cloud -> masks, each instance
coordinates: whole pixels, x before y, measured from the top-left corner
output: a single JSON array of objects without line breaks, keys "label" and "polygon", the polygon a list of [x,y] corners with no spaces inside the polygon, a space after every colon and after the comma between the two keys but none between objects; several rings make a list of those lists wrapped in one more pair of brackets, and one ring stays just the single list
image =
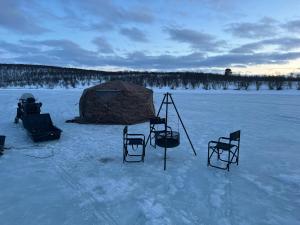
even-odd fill
[{"label": "cloud", "polygon": [[290,32],[296,33],[300,33],[300,19],[296,20],[292,20],[287,22],[288,23],[282,24],[282,28],[283,28],[289,31]]},{"label": "cloud", "polygon": [[104,32],[113,30],[115,28],[115,24],[107,22],[95,22],[97,23],[92,23],[87,25],[87,26],[83,27],[87,30],[92,30]]},{"label": "cloud", "polygon": [[107,66],[123,68],[140,69],[175,70],[181,69],[210,68],[223,68],[237,65],[242,66],[248,66],[264,64],[281,64],[286,63],[290,60],[300,59],[300,52],[294,52],[282,53],[278,52],[266,53],[231,53],[214,56],[206,56],[200,52],[195,52],[190,54],[174,56],[170,54],[152,55],[148,55],[143,52],[132,52],[122,57],[114,54],[99,54],[99,52],[87,50],[81,47],[77,44],[69,40],[61,39],[63,40],[46,40],[40,41],[24,40],[17,44],[4,42],[0,42],[0,51],[4,51],[7,56],[10,52],[10,58],[1,56],[3,61],[8,62],[21,63],[40,64],[83,67],[103,67]]},{"label": "cloud", "polygon": [[35,35],[43,33],[49,31],[48,29],[42,27],[36,23],[36,19],[30,15],[30,12],[26,11],[22,4],[21,5],[22,1],[16,0],[0,0],[0,27],[12,31],[30,35]]},{"label": "cloud", "polygon": [[190,45],[193,48],[202,51],[217,51],[226,44],[224,41],[219,41],[213,36],[209,34],[189,29],[181,28],[166,28],[165,30],[169,35],[172,40],[182,43],[186,43]]},{"label": "cloud", "polygon": [[245,22],[241,23],[242,22],[228,24],[226,28],[225,29],[226,32],[230,32],[233,35],[240,38],[250,38],[248,39],[257,38],[262,38],[276,36],[279,30],[277,24],[278,26],[277,21],[276,21],[271,18],[265,17],[256,23]]},{"label": "cloud", "polygon": [[136,69],[158,69],[162,70],[167,69],[173,69],[188,68],[192,67],[196,64],[201,60],[203,59],[203,54],[199,53],[195,53],[187,55],[181,56],[175,56],[166,54],[154,56],[146,55],[145,53],[141,52],[134,52],[129,54],[124,58],[117,62],[113,62],[113,63],[120,64],[124,67],[130,67]]},{"label": "cloud", "polygon": [[290,60],[292,60],[300,58],[300,52],[293,52],[289,53],[264,53],[242,54],[227,54],[210,57],[207,58],[200,63],[201,66],[208,67],[225,67],[237,65],[242,65],[246,66],[263,64],[281,64],[286,63]]},{"label": "cloud", "polygon": [[99,52],[100,53],[112,53],[114,52],[112,47],[107,41],[107,40],[101,37],[94,38],[92,42],[96,45]]},{"label": "cloud", "polygon": [[120,31],[120,33],[128,38],[133,41],[138,42],[146,42],[148,41],[146,35],[139,29],[135,27],[131,27],[133,28],[122,28]]},{"label": "cloud", "polygon": [[4,41],[0,41],[0,48],[3,52],[10,53],[15,55],[16,54],[21,54],[25,55],[38,53],[39,52],[39,48],[34,47],[30,46],[15,44]]},{"label": "cloud", "polygon": [[286,53],[265,53],[243,54],[226,54],[215,56],[203,57],[203,54],[195,53],[191,54],[182,56],[163,55],[155,56],[148,56],[140,52],[139,52],[128,55],[126,58],[122,58],[121,61],[112,61],[111,63],[116,65],[120,64],[124,67],[128,67],[138,69],[144,68],[148,69],[171,70],[181,69],[204,68],[219,67],[223,68],[237,65],[242,66],[246,66],[262,64],[281,64],[286,63],[290,60],[296,59],[300,58],[300,52]]},{"label": "cloud", "polygon": [[263,46],[264,45],[260,42],[255,42],[253,43],[245,44],[231,50],[230,53],[253,53],[258,50],[260,50]]},{"label": "cloud", "polygon": [[149,24],[154,21],[154,17],[150,11],[151,10],[147,10],[137,7],[132,7],[126,8],[120,5],[116,5],[113,1],[105,0],[84,0],[86,1],[78,0],[61,0],[61,3],[71,12],[70,5],[74,7],[73,13],[68,12],[68,16],[78,20],[78,9],[82,10],[81,11],[81,16],[84,11],[88,17],[92,17],[97,20],[93,22],[87,27],[90,29],[100,29],[105,28],[103,29],[113,28],[122,24],[134,23],[141,24]]},{"label": "cloud", "polygon": [[273,46],[277,47],[275,49],[279,51],[286,51],[295,49],[300,48],[300,38],[283,37],[281,38],[268,39],[243,45],[237,48],[232,49],[231,52],[234,53],[252,53],[256,51],[261,50],[265,47],[268,46]]},{"label": "cloud", "polygon": [[[26,57],[22,54],[16,58],[18,62],[21,60],[25,60],[26,64],[32,60],[37,60],[34,62],[30,62],[33,63],[41,62],[44,63],[47,59],[50,64],[66,65],[83,66],[93,66],[97,64],[99,59],[97,52],[91,51],[84,49],[77,44],[69,40],[65,39],[61,39],[57,40],[46,40],[42,41],[26,40],[21,41],[22,44],[25,44],[40,48],[40,51],[30,57]],[[38,58],[41,57],[41,59]]]}]

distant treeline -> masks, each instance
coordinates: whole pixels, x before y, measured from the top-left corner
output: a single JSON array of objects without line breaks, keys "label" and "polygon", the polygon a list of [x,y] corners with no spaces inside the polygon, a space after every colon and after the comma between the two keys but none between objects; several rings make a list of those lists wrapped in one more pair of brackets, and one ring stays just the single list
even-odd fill
[{"label": "distant treeline", "polygon": [[180,88],[187,88],[218,89],[232,89],[247,90],[251,87],[257,90],[264,86],[271,90],[294,89],[300,90],[300,76],[259,76],[223,75],[211,73],[193,72],[173,72],[121,71],[115,72],[90,70],[39,65],[15,64],[0,64],[0,87],[44,87],[51,88],[59,86],[69,88],[69,87],[88,86],[95,83],[99,83],[112,80],[123,80],[150,87],[169,87],[173,89]]}]

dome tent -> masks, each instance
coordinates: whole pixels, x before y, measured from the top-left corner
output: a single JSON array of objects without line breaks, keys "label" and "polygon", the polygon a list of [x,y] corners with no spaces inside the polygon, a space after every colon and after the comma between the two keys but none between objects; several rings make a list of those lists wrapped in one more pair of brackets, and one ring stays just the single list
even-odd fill
[{"label": "dome tent", "polygon": [[153,103],[153,91],[144,87],[126,82],[120,81],[111,81],[106,83],[101,84],[85,89],[80,99],[79,106],[80,117],[76,119],[76,122],[83,123],[106,124],[125,124],[123,125],[134,124],[144,122],[155,116],[155,111]]}]

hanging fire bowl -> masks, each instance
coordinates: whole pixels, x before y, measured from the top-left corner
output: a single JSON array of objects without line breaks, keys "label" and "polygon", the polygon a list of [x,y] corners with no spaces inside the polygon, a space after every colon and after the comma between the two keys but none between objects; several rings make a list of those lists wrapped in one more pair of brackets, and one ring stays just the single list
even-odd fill
[{"label": "hanging fire bowl", "polygon": [[166,131],[162,131],[158,133],[157,133],[155,137],[156,146],[157,144],[160,147],[172,148],[177,147],[180,143],[180,136],[179,132],[174,131],[170,131],[164,132]]}]

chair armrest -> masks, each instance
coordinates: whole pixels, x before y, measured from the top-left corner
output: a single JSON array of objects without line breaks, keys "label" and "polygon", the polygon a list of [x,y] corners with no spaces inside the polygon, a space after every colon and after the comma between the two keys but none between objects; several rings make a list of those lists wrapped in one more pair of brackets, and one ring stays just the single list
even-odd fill
[{"label": "chair armrest", "polygon": [[[165,129],[161,130],[159,130],[153,129],[155,130],[151,130],[151,132],[156,133],[164,133],[165,131]],[[172,133],[173,132],[171,127],[169,126],[167,126],[167,132],[171,132]]]},{"label": "chair armrest", "polygon": [[230,138],[226,137],[221,137],[217,140],[220,142],[222,140],[230,140]]},{"label": "chair armrest", "polygon": [[151,118],[149,122],[150,122],[150,126],[151,125],[165,124],[165,118],[155,117],[153,118]]},{"label": "chair armrest", "polygon": [[132,134],[126,134],[129,136],[142,136],[145,140],[145,135],[143,134],[134,134],[130,133]]},{"label": "chair armrest", "polygon": [[232,144],[231,143],[231,148],[234,147],[238,148],[238,145]]},{"label": "chair armrest", "polygon": [[219,142],[217,141],[209,141],[208,144],[209,146],[211,143],[216,144]]}]

